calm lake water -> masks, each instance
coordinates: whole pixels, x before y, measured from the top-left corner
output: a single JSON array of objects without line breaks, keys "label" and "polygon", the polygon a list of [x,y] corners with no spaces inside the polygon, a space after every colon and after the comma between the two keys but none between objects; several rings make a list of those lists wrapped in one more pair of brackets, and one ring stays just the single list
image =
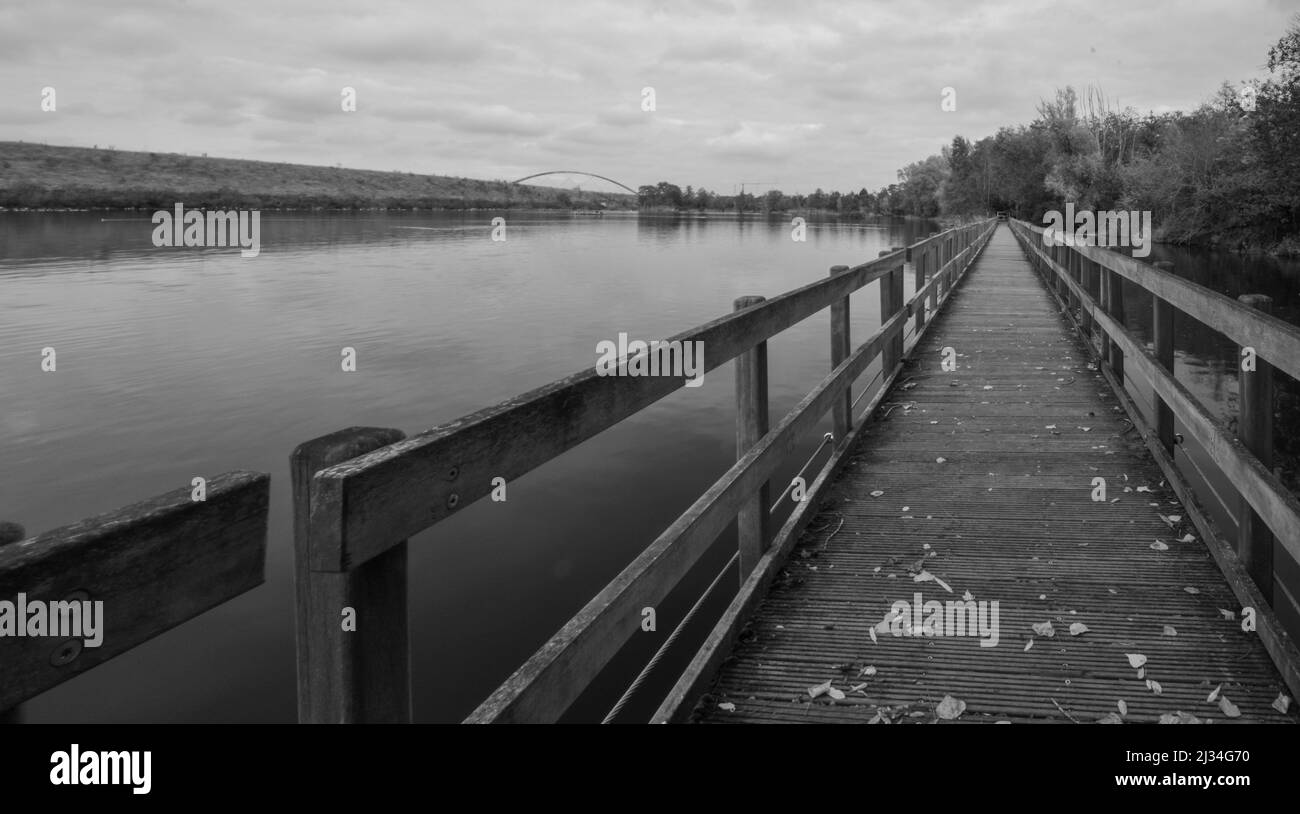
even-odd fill
[{"label": "calm lake water", "polygon": [[[619,217],[595,219],[482,212],[462,216],[398,214],[263,216],[261,257],[243,260],[236,249],[155,249],[148,215],[0,213],[0,516],[38,533],[236,468],[272,473],[266,584],[26,704],[30,721],[293,721],[296,714],[288,454],[300,442],[352,425],[398,427],[411,435],[593,365],[597,343],[625,332],[637,339],[661,338],[724,314],[741,294],[775,295],[938,230],[934,223],[812,223],[805,243],[792,242],[788,222]],[[707,374],[703,388],[685,389],[514,483],[506,503],[480,502],[411,542],[410,599],[416,721],[459,721],[735,461],[733,375],[729,365]],[[1179,272],[1227,293],[1270,293],[1294,322],[1300,271],[1294,265],[1156,248],[1151,259],[1173,259]],[[769,342],[773,424],[829,371],[829,320],[824,311]],[[1179,328],[1179,377],[1222,412],[1235,398],[1235,350],[1182,322]],[[573,713],[598,720],[650,651],[635,644]],[[666,633],[735,549],[729,533],[658,617]],[[877,327],[878,289],[874,283],[852,297],[853,334],[859,340]],[[670,669],[627,709],[629,720],[645,720]],[[817,446],[826,421],[776,481],[783,483]],[[507,217],[507,241],[491,242],[489,222],[498,213]],[[40,372],[40,351],[57,349],[57,373]],[[343,346],[357,349],[357,372],[339,369]],[[726,602],[735,580],[727,579],[714,607]]]}]

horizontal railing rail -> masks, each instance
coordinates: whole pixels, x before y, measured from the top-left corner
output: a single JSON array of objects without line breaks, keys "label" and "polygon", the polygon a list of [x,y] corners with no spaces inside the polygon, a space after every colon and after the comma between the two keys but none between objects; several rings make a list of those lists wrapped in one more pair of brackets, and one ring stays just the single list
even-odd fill
[{"label": "horizontal railing rail", "polygon": [[103,602],[99,646],[85,646],[81,637],[9,636],[0,637],[0,711],[7,710],[256,587],[264,582],[270,475],[236,470],[206,480],[199,500],[194,488],[186,487],[23,540],[0,542],[0,600],[14,602],[21,593],[26,603]]},{"label": "horizontal railing rail", "polygon": [[[409,719],[409,663],[357,642],[339,656],[333,647],[313,646],[310,641],[337,627],[341,596],[350,596],[357,614],[373,621],[376,614],[355,604],[374,601],[379,592],[362,590],[357,581],[391,585],[405,581],[405,541],[491,492],[493,478],[514,479],[685,386],[686,376],[601,376],[594,367],[409,439],[379,438],[376,430],[349,430],[304,445],[294,457],[299,598],[300,696],[315,699],[299,709],[303,720],[342,722]],[[833,352],[833,371],[775,430],[763,434],[737,463],[475,711],[468,721],[552,721],[563,713],[640,626],[642,608],[661,602],[793,450],[797,442],[879,355],[901,354],[905,321],[913,315],[922,323],[926,296],[938,307],[955,277],[995,225],[988,221],[952,229],[852,268],[837,267],[829,277],[746,307],[664,341],[703,343],[704,373],[753,351],[771,337],[829,306],[833,324],[843,321],[842,336]],[[852,292],[882,278],[883,327],[853,353],[847,353],[847,299]],[[926,269],[931,277],[906,304],[902,297],[902,273],[909,260],[922,260],[917,283]],[[392,635],[406,653],[405,619],[390,605],[378,612],[384,624],[402,628]],[[374,668],[380,657],[392,662],[386,671]]]},{"label": "horizontal railing rail", "polygon": [[[1271,378],[1271,366],[1295,375],[1300,371],[1300,329],[1232,299],[1116,252],[1062,240],[1027,222],[1012,221],[1013,232],[1064,307],[1079,310],[1078,329],[1090,342],[1095,331],[1101,331],[1100,368],[1128,407],[1134,403],[1124,386],[1125,365],[1131,365],[1152,384],[1156,426],[1151,426],[1135,406],[1127,411],[1174,487],[1243,605],[1257,609],[1260,637],[1293,692],[1300,691],[1300,654],[1273,612],[1274,538],[1288,555],[1300,562],[1300,501],[1269,468],[1272,413],[1271,383],[1261,388],[1251,377]],[[1186,311],[1211,328],[1253,350],[1258,358],[1253,372],[1243,371],[1241,437],[1234,436],[1173,374],[1172,308]],[[1195,494],[1174,466],[1173,420],[1177,420],[1240,493],[1236,547],[1226,544],[1224,535],[1200,509]],[[1153,296],[1156,354],[1125,327],[1119,277],[1135,283]],[[1254,423],[1258,443],[1251,444],[1247,429]],[[1300,586],[1283,586],[1292,597]]]}]

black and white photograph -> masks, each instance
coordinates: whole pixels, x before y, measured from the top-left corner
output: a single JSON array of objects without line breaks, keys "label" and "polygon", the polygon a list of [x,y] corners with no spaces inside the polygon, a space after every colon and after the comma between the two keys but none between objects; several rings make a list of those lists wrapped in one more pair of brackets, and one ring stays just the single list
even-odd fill
[{"label": "black and white photograph", "polygon": [[[177,791],[176,751],[249,739],[249,756],[380,743],[367,727],[315,742],[303,724],[455,725],[431,737],[454,751],[476,724],[626,725],[630,725],[781,724],[974,727],[928,731],[928,749],[959,743],[992,771],[1061,756],[1081,794],[1134,786],[1185,786],[1222,801],[1285,784],[1279,725],[1300,723],[1300,9],[1292,0],[1064,1],[450,0],[48,0],[0,5],[0,722],[18,726],[3,748],[36,768],[11,774],[18,789],[130,799]],[[867,749],[882,755],[921,736],[867,730]],[[1202,725],[1181,747],[1155,726]],[[654,736],[710,750],[713,736]],[[794,764],[823,749],[786,742]]]}]

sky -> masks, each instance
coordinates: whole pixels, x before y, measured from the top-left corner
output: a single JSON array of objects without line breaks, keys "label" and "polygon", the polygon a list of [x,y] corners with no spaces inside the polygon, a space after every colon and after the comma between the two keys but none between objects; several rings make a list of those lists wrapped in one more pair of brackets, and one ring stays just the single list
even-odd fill
[{"label": "sky", "polygon": [[[681,0],[425,2],[301,0],[198,2],[194,0],[7,0],[0,8],[0,139],[166,152],[509,180],[546,170],[573,169],[604,175],[632,187],[664,180],[730,194],[743,181],[751,191],[873,190],[895,181],[898,168],[937,152],[957,134],[973,139],[1034,119],[1036,105],[1066,85],[1099,87],[1114,105],[1156,112],[1195,108],[1222,84],[1263,76],[1267,53],[1300,8],[1300,0],[1137,0],[1093,2],[855,2],[851,0]],[[614,191],[596,179],[554,175],[537,182]],[[343,88],[355,89],[356,111],[343,111]],[[40,109],[45,88],[54,88],[55,110]],[[941,110],[944,88],[951,88],[956,110]]]}]

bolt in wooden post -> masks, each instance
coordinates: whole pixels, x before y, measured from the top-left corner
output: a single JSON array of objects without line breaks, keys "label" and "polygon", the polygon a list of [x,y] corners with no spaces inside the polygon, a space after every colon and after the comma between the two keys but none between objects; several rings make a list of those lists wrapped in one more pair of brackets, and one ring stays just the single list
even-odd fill
[{"label": "bolt in wooden post", "polygon": [[[1238,436],[1241,441],[1266,469],[1273,470],[1273,369],[1271,364],[1256,356],[1254,371],[1239,370],[1240,410]],[[1251,575],[1264,598],[1271,604],[1273,600],[1273,536],[1269,528],[1244,498],[1239,498],[1238,511],[1239,524],[1238,529],[1239,555],[1244,566]],[[1268,314],[1272,312],[1272,299],[1265,295],[1252,294],[1238,296],[1239,302]]]},{"label": "bolt in wooden post", "polygon": [[[1172,375],[1174,371],[1174,326],[1175,310],[1172,304],[1153,294],[1153,314],[1152,329],[1154,349],[1157,362]],[[1173,457],[1175,448],[1174,416],[1171,409],[1158,394],[1154,394],[1157,436],[1168,453]],[[1168,261],[1158,261],[1155,266],[1172,273],[1173,264]]]},{"label": "bolt in wooden post", "polygon": [[[736,431],[736,445],[737,459],[743,458],[769,431],[767,344],[763,341],[736,357],[735,372],[737,416]],[[738,512],[739,558],[739,578],[742,585],[752,572],[766,549],[768,540],[770,484],[765,481],[756,494],[744,503]],[[743,296],[734,300],[734,310],[738,311],[764,301],[763,296]],[[834,327],[834,310],[836,306],[832,304],[832,322]],[[847,332],[847,312],[843,323]]]},{"label": "bolt in wooden post", "polygon": [[[310,570],[310,518],[314,494],[313,479],[316,472],[405,438],[401,430],[353,427],[309,441],[296,448],[290,457],[294,503],[294,533],[299,722],[308,723],[409,723],[411,719],[410,657],[407,615],[407,542],[402,542],[346,572],[323,572]],[[344,608],[354,611],[355,630],[343,630]]]},{"label": "bolt in wooden post", "polygon": [[[22,525],[10,522],[0,522],[0,547],[26,539],[26,534]],[[22,705],[18,704],[6,710],[0,710],[0,725],[7,724],[17,724],[22,722],[23,714]]]}]

